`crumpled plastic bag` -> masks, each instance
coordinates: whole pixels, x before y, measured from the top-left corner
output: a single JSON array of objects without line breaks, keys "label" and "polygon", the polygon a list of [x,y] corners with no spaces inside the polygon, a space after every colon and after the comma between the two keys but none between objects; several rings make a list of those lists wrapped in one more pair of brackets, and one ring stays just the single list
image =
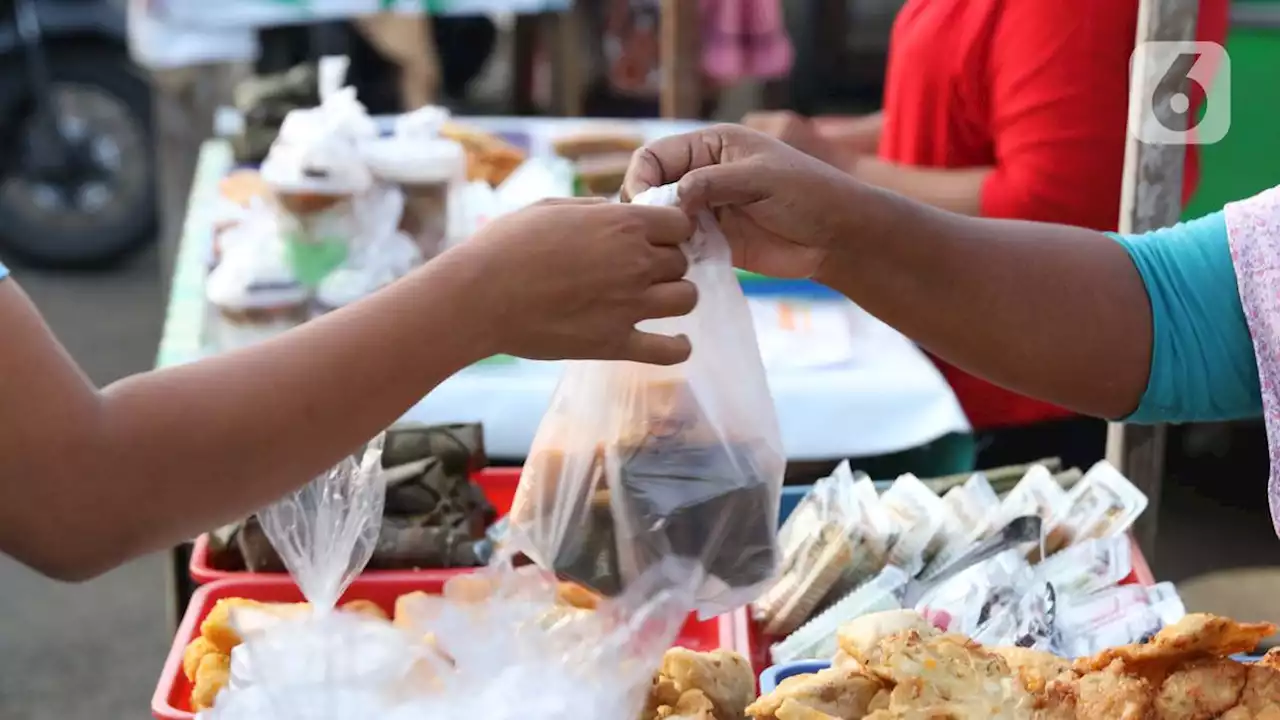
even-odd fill
[{"label": "crumpled plastic bag", "polygon": [[[680,560],[699,581],[695,608],[706,618],[751,602],[773,579],[778,568],[777,516],[785,463],[775,410],[768,389],[748,306],[732,268],[729,246],[711,214],[704,213],[685,249],[691,263],[686,277],[698,287],[699,303],[688,316],[646,321],[638,326],[649,332],[689,336],[694,350],[689,360],[671,368],[624,362],[581,361],[569,364],[536,435],[510,517],[510,546],[543,566],[609,596],[619,595],[651,566],[667,560]],[[634,203],[674,204],[676,188],[667,185],[641,194]]]},{"label": "crumpled plastic bag", "polygon": [[335,610],[336,603],[371,554],[383,506],[385,478],[380,467],[384,435],[371,442],[359,462],[349,458],[305,487],[260,513],[261,525],[312,606],[284,614],[248,604],[230,609],[230,621],[242,640],[232,651],[229,685],[200,720],[381,720],[452,716],[493,720],[558,720],[577,716],[613,720],[635,720],[643,704],[654,672],[683,625],[693,602],[693,583],[684,564],[673,560],[653,564],[620,596],[589,611],[559,603],[561,587],[554,576],[535,567],[515,568],[507,555],[486,569],[452,578],[439,596],[418,592],[398,598],[394,623]]},{"label": "crumpled plastic bag", "polygon": [[[376,545],[385,496],[385,480],[381,466],[383,434],[367,444],[359,461],[350,456],[310,483],[257,514],[261,526],[311,607],[302,617],[269,614],[251,607],[232,607],[229,620],[243,641],[232,650],[229,685],[217,698],[213,709],[201,714],[207,720],[251,720],[284,717],[322,717],[306,714],[316,697],[330,699],[316,708],[345,708],[354,703],[390,705],[403,690],[409,672],[425,653],[387,623],[334,610],[345,589],[366,565]],[[351,712],[344,717],[363,717],[363,712]],[[288,715],[280,715],[279,707],[290,707]]]}]

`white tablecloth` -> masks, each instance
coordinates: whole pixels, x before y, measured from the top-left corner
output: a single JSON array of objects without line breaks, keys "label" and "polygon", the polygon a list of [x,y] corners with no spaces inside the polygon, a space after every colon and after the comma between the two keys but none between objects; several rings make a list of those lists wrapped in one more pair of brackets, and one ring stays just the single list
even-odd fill
[{"label": "white tablecloth", "polygon": [[[848,352],[833,352],[825,359],[808,347],[810,338],[796,334],[792,354],[777,351],[788,342],[771,328],[765,316],[769,307],[794,301],[754,298],[758,333],[766,350],[768,378],[778,413],[786,454],[792,460],[815,460],[876,455],[911,448],[950,432],[970,429],[952,391],[930,361],[908,340],[847,302],[822,302],[819,309],[837,308],[851,324]],[[519,458],[526,454],[563,369],[563,363],[520,361],[509,364],[471,367],[446,381],[405,415],[408,420],[427,422],[479,421],[484,425],[487,452],[494,457]],[[809,357],[812,363],[797,362],[798,357]]]}]

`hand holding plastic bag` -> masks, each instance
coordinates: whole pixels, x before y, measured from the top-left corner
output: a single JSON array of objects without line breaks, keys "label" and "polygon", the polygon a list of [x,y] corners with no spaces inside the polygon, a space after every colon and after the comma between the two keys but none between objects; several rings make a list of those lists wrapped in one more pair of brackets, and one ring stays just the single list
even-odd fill
[{"label": "hand holding plastic bag", "polygon": [[[568,367],[535,438],[511,515],[511,546],[540,564],[609,596],[617,596],[649,568],[662,561],[680,560],[700,580],[695,607],[705,616],[727,611],[752,600],[773,578],[780,558],[776,538],[779,497],[785,462],[774,408],[767,386],[748,306],[733,271],[728,244],[710,214],[703,214],[685,250],[691,263],[686,277],[698,287],[699,303],[691,315],[647,321],[638,326],[647,332],[688,336],[694,349],[689,360],[671,368],[624,362],[575,362]],[[638,203],[673,204],[674,186],[653,189],[634,199]]]}]

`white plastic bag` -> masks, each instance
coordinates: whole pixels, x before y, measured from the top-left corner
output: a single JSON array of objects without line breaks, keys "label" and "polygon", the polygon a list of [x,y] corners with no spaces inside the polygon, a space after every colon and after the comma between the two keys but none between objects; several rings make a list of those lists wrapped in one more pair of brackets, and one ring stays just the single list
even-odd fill
[{"label": "white plastic bag", "polygon": [[[674,367],[659,367],[627,362],[575,362],[568,366],[535,438],[511,515],[510,547],[546,567],[611,596],[619,594],[648,568],[665,559],[679,559],[699,581],[695,607],[704,617],[727,611],[753,600],[772,580],[778,567],[777,515],[785,462],[777,422],[746,301],[732,268],[728,244],[710,214],[704,214],[685,249],[691,263],[686,277],[699,288],[697,309],[685,317],[646,321],[639,326],[649,332],[688,336],[693,346],[692,358]],[[636,197],[638,203],[669,204],[675,201],[674,187],[663,187]]]},{"label": "white plastic bag", "polygon": [[382,434],[368,444],[359,461],[350,456],[302,488],[258,513],[264,531],[311,606],[301,617],[270,614],[251,607],[232,607],[229,620],[243,641],[232,650],[230,682],[210,710],[201,715],[208,720],[277,720],[281,718],[373,717],[388,709],[410,690],[405,684],[412,668],[428,650],[412,642],[388,623],[354,614],[333,612],[344,591],[369,560],[377,541],[385,494],[385,481],[381,467]]}]

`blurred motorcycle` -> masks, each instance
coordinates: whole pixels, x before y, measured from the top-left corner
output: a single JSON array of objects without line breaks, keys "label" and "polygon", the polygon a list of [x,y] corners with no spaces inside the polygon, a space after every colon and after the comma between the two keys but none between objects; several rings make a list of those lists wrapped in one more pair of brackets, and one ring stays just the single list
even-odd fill
[{"label": "blurred motorcycle", "polygon": [[150,86],[143,72],[131,62],[128,51],[124,7],[105,0],[0,0],[0,175],[0,248],[35,264],[59,267],[94,266],[109,262],[153,239],[156,221],[156,186]]}]

